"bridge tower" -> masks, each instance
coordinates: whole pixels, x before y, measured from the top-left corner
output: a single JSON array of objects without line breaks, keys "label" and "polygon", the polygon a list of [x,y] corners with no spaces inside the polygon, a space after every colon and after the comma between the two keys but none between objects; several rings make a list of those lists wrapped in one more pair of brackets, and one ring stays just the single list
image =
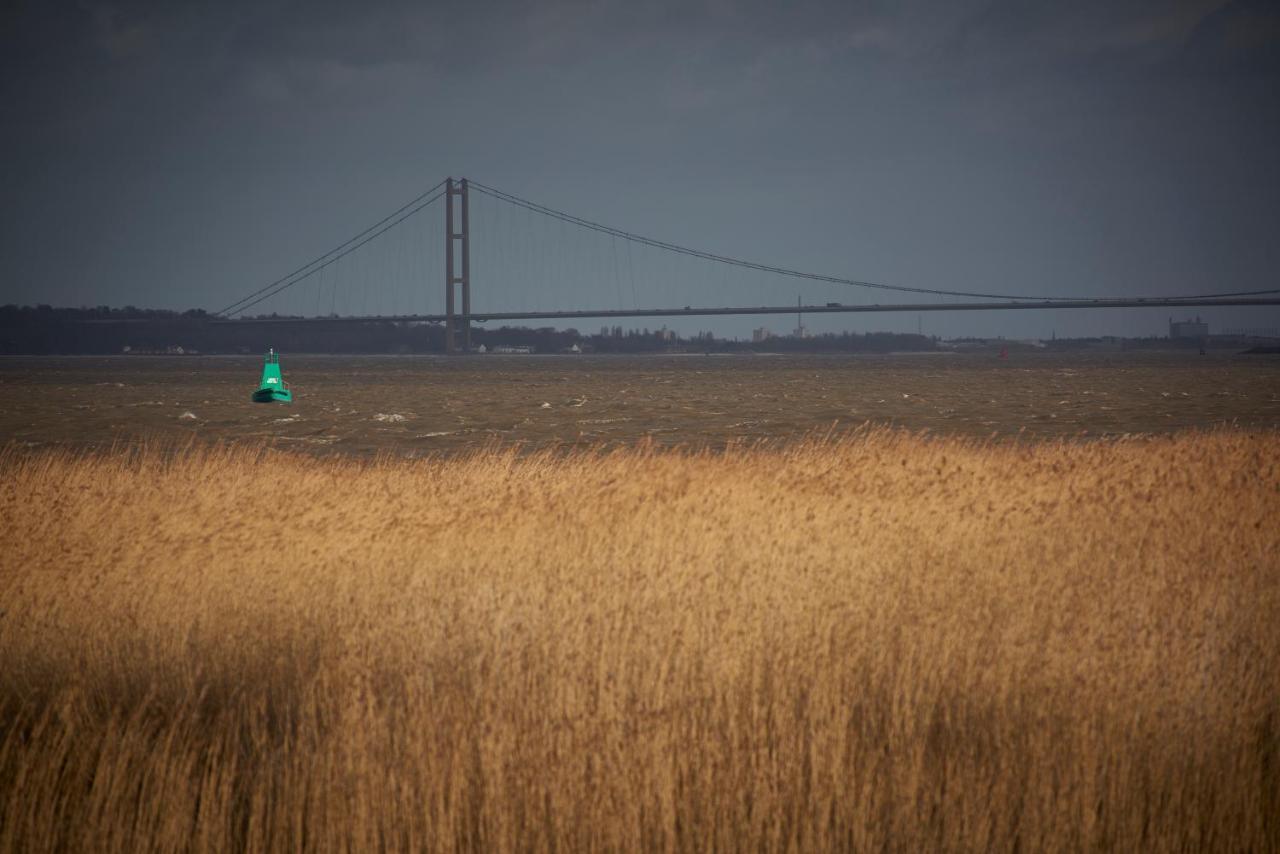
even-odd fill
[{"label": "bridge tower", "polygon": [[[470,318],[469,207],[467,178],[456,181],[451,177],[446,180],[445,213],[446,245],[445,250],[446,310],[445,349],[447,353],[466,352],[471,351]],[[455,231],[455,197],[460,198],[460,230]],[[461,315],[456,310],[457,286],[461,286]],[[460,275],[455,275],[455,271],[460,269]]]}]

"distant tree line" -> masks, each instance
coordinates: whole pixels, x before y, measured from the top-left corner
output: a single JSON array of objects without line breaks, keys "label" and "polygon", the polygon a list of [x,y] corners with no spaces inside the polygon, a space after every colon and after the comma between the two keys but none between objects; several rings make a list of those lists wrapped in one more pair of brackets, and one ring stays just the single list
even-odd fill
[{"label": "distant tree line", "polygon": [[[218,322],[204,310],[176,311],[127,307],[64,308],[0,305],[0,354],[238,353],[256,353],[272,347],[283,352],[393,354],[444,352],[444,326],[438,323],[310,320],[303,323],[272,315],[273,323]],[[525,346],[539,353],[580,352],[614,353],[711,352],[881,352],[936,349],[937,339],[922,335],[881,332],[828,334],[800,338],[775,336],[759,342],[721,339],[706,331],[684,339],[668,329],[628,329],[615,325],[588,335],[575,329],[508,327],[490,328],[481,324],[472,324],[472,347]]]}]

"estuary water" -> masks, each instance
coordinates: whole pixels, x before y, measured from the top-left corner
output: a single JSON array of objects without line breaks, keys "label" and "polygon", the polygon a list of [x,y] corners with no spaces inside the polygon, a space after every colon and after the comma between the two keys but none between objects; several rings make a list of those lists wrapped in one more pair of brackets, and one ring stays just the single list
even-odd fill
[{"label": "estuary water", "polygon": [[816,431],[852,429],[865,423],[970,437],[1087,438],[1231,425],[1249,428],[1280,429],[1280,357],[1260,355],[1127,352],[1018,352],[1001,359],[990,353],[939,353],[894,355],[464,356],[369,356],[283,355],[284,373],[294,392],[293,404],[255,404],[249,400],[260,375],[261,357],[180,356],[0,357],[0,443],[88,447],[187,440],[264,442],[320,453],[420,455],[466,451],[491,443],[518,443],[531,448],[630,444],[647,438],[663,445],[722,446],[728,441],[790,439]]}]

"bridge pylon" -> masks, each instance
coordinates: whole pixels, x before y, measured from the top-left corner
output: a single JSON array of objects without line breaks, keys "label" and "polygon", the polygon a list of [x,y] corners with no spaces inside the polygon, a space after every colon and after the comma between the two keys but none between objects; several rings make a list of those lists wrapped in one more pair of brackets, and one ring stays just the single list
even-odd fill
[{"label": "bridge pylon", "polygon": [[[446,180],[445,211],[445,229],[446,233],[445,256],[446,312],[445,349],[447,353],[467,352],[471,350],[470,320],[471,314],[470,291],[469,223],[468,181],[464,178],[457,182],[451,177]],[[460,199],[458,222],[461,230],[455,231],[455,197]],[[457,288],[461,287],[461,315],[457,310]],[[460,270],[460,275],[454,274]]]}]

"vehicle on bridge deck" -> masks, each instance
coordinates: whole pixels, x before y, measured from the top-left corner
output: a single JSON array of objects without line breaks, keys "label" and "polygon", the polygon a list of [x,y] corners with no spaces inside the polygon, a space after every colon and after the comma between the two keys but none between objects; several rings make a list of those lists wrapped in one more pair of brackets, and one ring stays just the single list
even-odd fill
[{"label": "vehicle on bridge deck", "polygon": [[253,393],[252,398],[254,402],[279,402],[292,403],[292,393],[283,379],[278,355],[272,347],[265,357],[262,375],[259,388]]}]

